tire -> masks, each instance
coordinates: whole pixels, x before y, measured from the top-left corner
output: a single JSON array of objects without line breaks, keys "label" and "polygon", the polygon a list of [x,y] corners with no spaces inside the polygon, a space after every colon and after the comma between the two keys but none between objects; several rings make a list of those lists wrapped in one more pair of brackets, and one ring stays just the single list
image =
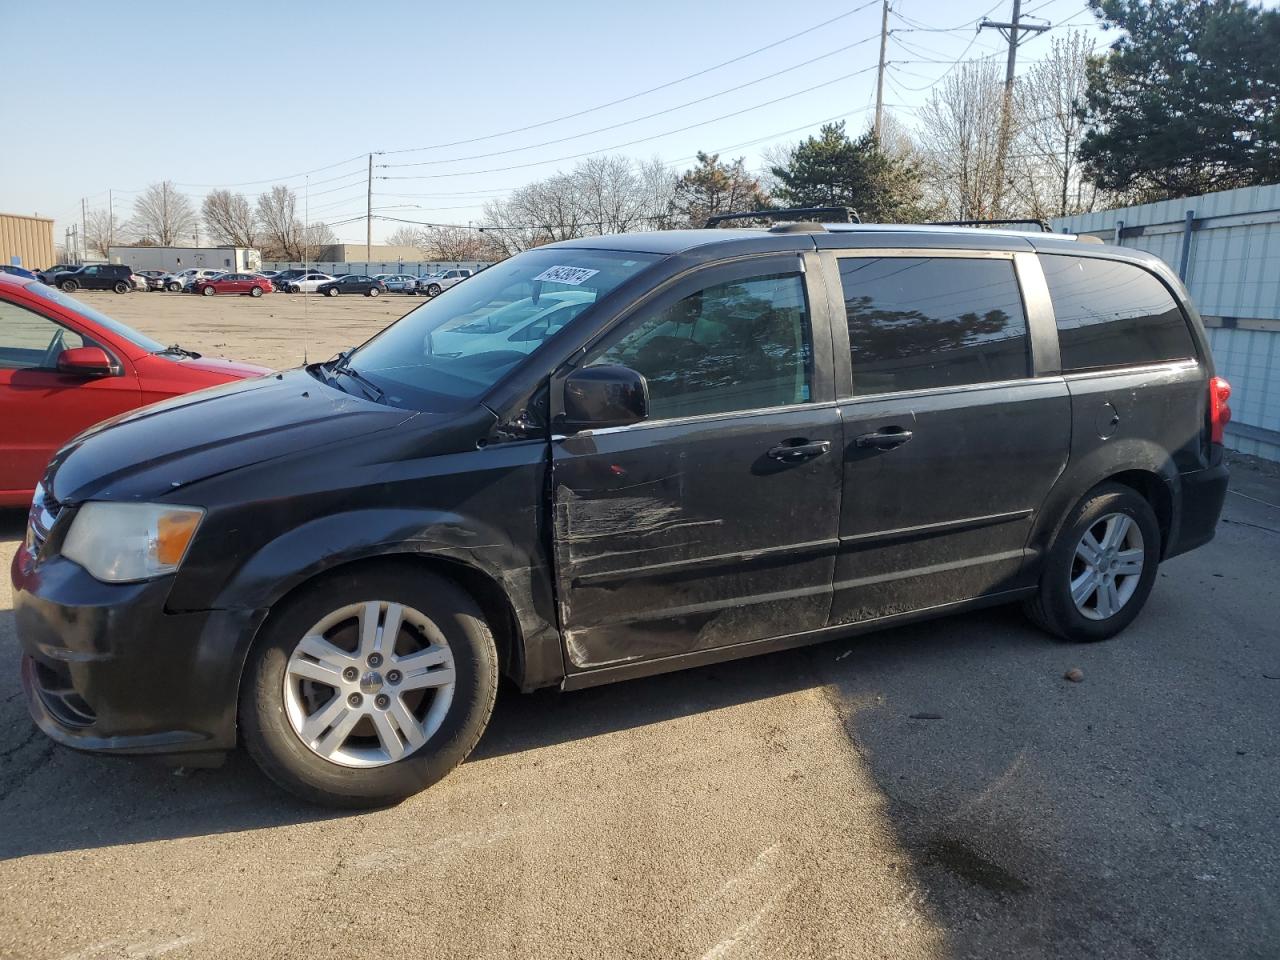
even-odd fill
[{"label": "tire", "polygon": [[256,287],[251,288],[250,293],[251,296],[256,298],[262,296],[263,292],[262,288],[254,286]]},{"label": "tire", "polygon": [[434,297],[439,295],[442,291],[441,287],[437,284],[433,283],[428,285],[426,292],[429,297]]},{"label": "tire", "polygon": [[367,292],[367,296],[372,297],[376,297],[380,295],[380,290],[376,287],[371,287]]},{"label": "tire", "polygon": [[176,282],[172,282],[167,285],[168,292],[181,292],[181,284]]},{"label": "tire", "polygon": [[212,286],[208,285],[201,289],[202,295],[207,297],[215,295],[216,292]]},{"label": "tire", "polygon": [[335,287],[331,287],[326,290],[326,295],[330,297],[335,297],[339,295],[340,291]]},{"label": "tire", "polygon": [[121,281],[114,284],[113,289],[116,294],[128,294],[132,288],[130,284]]},{"label": "tire", "polygon": [[[425,571],[372,563],[319,580],[272,614],[256,641],[240,688],[239,719],[246,747],[258,766],[281,787],[310,802],[341,808],[364,808],[390,805],[428,788],[458,766],[476,745],[492,713],[499,677],[496,647],[491,633],[474,598],[451,581]],[[447,649],[453,664],[452,687],[427,687],[416,707],[407,706],[418,691],[374,695],[371,691],[394,691],[391,678],[399,657],[380,663],[361,653],[359,616],[376,600],[380,626],[394,604],[403,605],[403,625],[397,635],[401,652],[427,638],[436,652]],[[308,634],[317,629],[334,645],[324,648],[336,657],[332,675],[337,681],[343,670],[362,671],[358,680],[340,681],[348,686],[327,686],[292,672],[293,667],[323,668],[322,661],[292,659]],[[378,720],[405,755],[392,760],[374,722],[375,702],[387,699],[391,705]],[[389,724],[392,717],[416,721],[421,713],[418,747]],[[299,731],[308,719],[316,721],[317,737],[310,746]],[[352,696],[361,697],[361,705],[351,708]],[[360,666],[341,667],[358,657]],[[411,683],[407,666],[401,683]],[[312,698],[322,690],[318,705]],[[320,753],[330,749],[330,760]]]},{"label": "tire", "polygon": [[73,280],[65,280],[59,286],[64,292],[71,293],[75,292],[78,288],[78,283]]},{"label": "tire", "polygon": [[[1024,605],[1028,617],[1043,629],[1063,639],[1076,642],[1096,642],[1115,636],[1137,617],[1149,596],[1157,574],[1161,550],[1161,535],[1157,519],[1149,502],[1132,488],[1116,483],[1103,483],[1089,492],[1068,516],[1056,536],[1046,558],[1037,595]],[[1097,566],[1089,564],[1083,555],[1092,553],[1095,544],[1104,549]],[[1073,595],[1073,583],[1085,597],[1080,605]],[[1108,534],[1124,532],[1113,545],[1108,543]],[[1131,572],[1140,552],[1141,570]],[[1083,544],[1086,532],[1093,537],[1094,544]]]}]

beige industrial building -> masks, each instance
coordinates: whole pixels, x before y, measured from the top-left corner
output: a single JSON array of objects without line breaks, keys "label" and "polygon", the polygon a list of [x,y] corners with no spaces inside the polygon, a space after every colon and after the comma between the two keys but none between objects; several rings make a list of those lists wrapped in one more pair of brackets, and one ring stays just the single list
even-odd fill
[{"label": "beige industrial building", "polygon": [[55,264],[55,252],[53,240],[53,220],[39,217],[0,213],[0,264],[21,266],[28,269],[41,269]]}]

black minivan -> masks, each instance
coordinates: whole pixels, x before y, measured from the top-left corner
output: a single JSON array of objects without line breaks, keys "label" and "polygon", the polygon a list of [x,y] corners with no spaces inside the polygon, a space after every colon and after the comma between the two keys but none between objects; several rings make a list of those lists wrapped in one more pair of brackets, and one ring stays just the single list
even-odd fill
[{"label": "black minivan", "polygon": [[1160,562],[1212,538],[1227,486],[1221,436],[1230,411],[1197,314],[1176,276],[1154,256],[1061,236],[934,227],[795,224],[765,229],[678,231],[587,238],[540,247],[488,268],[331,361],[173,399],[101,424],[58,452],[34,498],[27,537],[12,566],[24,686],[35,722],[55,741],[85,750],[157,754],[229,751],[241,739],[266,773],[308,799],[348,807],[390,803],[429,786],[463,760],[484,732],[501,675],[526,690],[552,685],[573,689],[798,645],[983,605],[1021,601],[1037,624],[1067,640],[1101,641],[1127,626],[1148,599]]}]

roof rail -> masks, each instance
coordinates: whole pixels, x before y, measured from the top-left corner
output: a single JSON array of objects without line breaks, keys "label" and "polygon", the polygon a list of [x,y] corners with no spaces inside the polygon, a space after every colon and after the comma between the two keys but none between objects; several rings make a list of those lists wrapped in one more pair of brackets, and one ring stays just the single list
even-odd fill
[{"label": "roof rail", "polygon": [[823,207],[803,207],[760,210],[747,212],[713,215],[706,221],[705,228],[713,228],[725,221],[749,219],[778,219],[801,216],[809,217],[820,216],[829,218],[831,222],[850,223],[860,223],[861,221],[856,212],[845,206],[825,206]]},{"label": "roof rail", "polygon": [[928,225],[965,227],[1003,225],[1035,225],[1043,232],[1049,233],[1053,232],[1051,227],[1047,221],[1036,218],[1007,218],[1005,219],[977,219],[946,221],[933,221]]}]

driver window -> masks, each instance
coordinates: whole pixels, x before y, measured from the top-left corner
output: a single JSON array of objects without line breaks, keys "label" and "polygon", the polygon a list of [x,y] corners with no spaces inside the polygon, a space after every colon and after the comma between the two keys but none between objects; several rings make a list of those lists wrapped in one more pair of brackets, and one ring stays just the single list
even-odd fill
[{"label": "driver window", "polygon": [[75,332],[31,311],[8,302],[0,301],[0,368],[13,369],[56,368],[57,359],[63,350],[86,346],[85,339]]},{"label": "driver window", "polygon": [[813,363],[808,312],[803,280],[799,272],[747,278],[710,286],[648,314],[621,339],[591,361],[590,365],[619,364],[645,375],[650,389],[650,420],[775,407],[810,401]]}]

